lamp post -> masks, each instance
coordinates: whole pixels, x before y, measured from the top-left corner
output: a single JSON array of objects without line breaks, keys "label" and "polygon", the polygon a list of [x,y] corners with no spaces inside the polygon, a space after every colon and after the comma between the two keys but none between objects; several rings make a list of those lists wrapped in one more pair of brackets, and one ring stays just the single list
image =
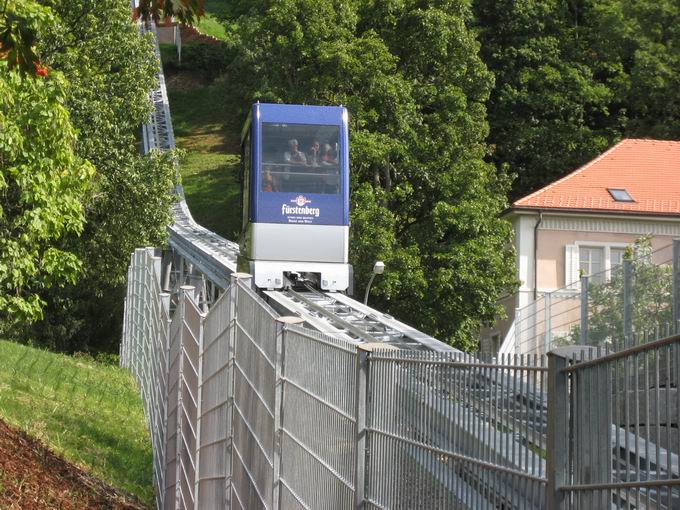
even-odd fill
[{"label": "lamp post", "polygon": [[364,305],[367,305],[368,298],[371,287],[374,279],[377,274],[383,274],[385,266],[384,262],[380,261],[376,261],[373,267],[373,272],[367,286],[365,293],[364,301]]}]

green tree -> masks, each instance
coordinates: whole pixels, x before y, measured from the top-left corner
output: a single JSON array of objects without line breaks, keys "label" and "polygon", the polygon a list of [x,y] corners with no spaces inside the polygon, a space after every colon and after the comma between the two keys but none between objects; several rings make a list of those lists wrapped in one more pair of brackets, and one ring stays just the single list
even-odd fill
[{"label": "green tree", "polygon": [[157,61],[151,39],[141,35],[137,25],[132,21],[129,2],[121,0],[41,0],[55,15],[57,26],[39,38],[38,49],[45,63],[65,76],[68,82],[64,103],[78,132],[76,153],[93,164],[97,170],[93,185],[86,201],[84,226],[81,237],[70,236],[63,240],[64,248],[77,254],[82,261],[83,271],[77,284],[50,291],[46,298],[49,303],[48,317],[26,333],[36,341],[63,350],[117,350],[122,320],[123,292],[130,255],[136,247],[162,245],[166,239],[166,227],[172,220],[170,206],[174,199],[172,193],[175,171],[171,155],[140,156],[135,136],[152,111],[148,93],[156,86]]},{"label": "green tree", "polygon": [[491,320],[498,311],[495,299],[514,285],[509,225],[496,217],[505,206],[509,180],[484,161],[487,149],[484,139],[488,133],[484,104],[494,81],[479,57],[479,46],[468,27],[470,13],[464,1],[341,2],[337,1],[284,0],[272,2],[236,3],[232,9],[239,15],[229,26],[229,48],[234,58],[230,72],[240,80],[230,82],[230,97],[242,106],[255,100],[297,103],[346,104],[351,114],[352,160],[352,203],[351,256],[359,289],[366,285],[375,257],[385,260],[388,269],[373,291],[373,304],[447,341],[470,349],[480,322]]},{"label": "green tree", "polygon": [[82,203],[94,172],[93,166],[76,155],[76,133],[64,104],[66,82],[58,72],[45,79],[23,75],[16,69],[10,70],[7,62],[0,62],[0,320],[5,325],[40,319],[45,303],[43,297],[45,289],[74,282],[81,268],[81,260],[74,250],[64,249],[61,242],[66,235],[79,235],[83,229],[85,217]]},{"label": "green tree", "polygon": [[157,21],[162,17],[169,17],[173,16],[182,23],[193,24],[204,14],[204,0],[140,0],[134,14],[139,17],[144,21],[154,20]]},{"label": "green tree", "polygon": [[490,143],[494,146],[493,161],[517,176],[513,186],[512,197],[518,197],[552,182],[604,150],[620,135],[622,119],[609,117],[609,105],[615,99],[612,90],[596,78],[587,58],[587,45],[579,41],[579,25],[567,3],[554,0],[533,0],[525,3],[508,0],[476,0],[474,4],[483,58],[497,79],[489,103]]},{"label": "green tree", "polygon": [[598,79],[612,90],[612,99],[609,105],[610,114],[624,120],[622,134],[628,137],[649,137],[661,139],[677,139],[680,134],[680,4],[674,0],[604,0],[585,4],[582,9],[585,17],[580,41],[583,59],[593,70]]},{"label": "green tree", "polygon": [[512,197],[518,197],[543,186],[580,166],[623,137],[676,139],[680,134],[680,4],[673,0],[574,0],[567,2],[552,0],[511,1],[475,0],[476,25],[482,46],[482,57],[497,79],[489,102],[490,142],[494,147],[492,160],[517,175],[512,192]]}]

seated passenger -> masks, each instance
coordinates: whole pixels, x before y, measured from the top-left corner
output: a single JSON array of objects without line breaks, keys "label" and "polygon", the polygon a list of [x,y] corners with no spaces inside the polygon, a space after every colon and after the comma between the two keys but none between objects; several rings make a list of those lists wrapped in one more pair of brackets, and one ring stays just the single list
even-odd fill
[{"label": "seated passenger", "polygon": [[271,173],[271,169],[269,167],[265,167],[262,180],[262,191],[267,192],[272,192],[276,191],[275,185],[274,183],[274,179]]},{"label": "seated passenger", "polygon": [[303,164],[303,165],[307,163],[305,154],[298,149],[298,142],[295,138],[288,141],[289,150],[284,153],[284,160],[286,163],[297,164]]},{"label": "seated passenger", "polygon": [[334,152],[330,144],[324,144],[323,150],[321,158],[322,165],[337,165],[338,161],[334,154]]},{"label": "seated passenger", "polygon": [[312,144],[310,148],[307,153],[307,164],[311,166],[319,166],[321,162],[321,158],[320,143],[319,141],[315,140]]}]

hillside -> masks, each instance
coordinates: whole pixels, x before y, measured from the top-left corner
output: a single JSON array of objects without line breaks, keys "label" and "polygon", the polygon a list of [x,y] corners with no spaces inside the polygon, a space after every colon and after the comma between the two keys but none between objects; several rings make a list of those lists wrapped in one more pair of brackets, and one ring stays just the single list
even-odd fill
[{"label": "hillside", "polygon": [[[66,356],[0,340],[0,419],[44,444],[58,455],[106,483],[133,494],[147,504],[153,502],[151,446],[140,398],[134,382],[129,374],[115,366],[98,362],[88,357]],[[26,480],[43,485],[42,476],[35,473],[50,473],[52,469],[46,469],[53,459],[27,437],[21,436],[30,451],[21,451],[16,464],[13,473],[17,475],[16,466],[26,465]],[[25,463],[27,459],[42,459],[46,462],[41,466]],[[0,495],[7,488],[8,481],[0,480]],[[0,508],[7,508],[7,504],[0,498]],[[3,429],[5,436],[15,434]],[[73,485],[75,493],[82,490]],[[0,472],[8,468],[0,466]]]},{"label": "hillside", "polygon": [[136,499],[113,488],[54,454],[41,443],[19,430],[12,428],[0,419],[0,507],[6,510],[23,509],[92,509],[141,510],[148,507],[136,501]]}]

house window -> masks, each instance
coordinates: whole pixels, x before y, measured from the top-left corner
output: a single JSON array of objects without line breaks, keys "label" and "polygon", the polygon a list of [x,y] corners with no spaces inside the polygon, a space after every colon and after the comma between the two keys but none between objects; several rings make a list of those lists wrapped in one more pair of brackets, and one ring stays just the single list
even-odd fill
[{"label": "house window", "polygon": [[572,290],[579,290],[580,276],[590,276],[590,283],[603,283],[610,280],[612,272],[615,268],[622,266],[626,250],[626,243],[578,243],[565,246],[565,285]]},{"label": "house window", "polygon": [[592,282],[596,283],[600,283],[604,281],[604,248],[600,247],[595,247],[579,246],[579,268],[582,275],[592,277]]},{"label": "house window", "polygon": [[626,250],[622,248],[610,248],[610,266],[612,269],[617,266],[621,265],[623,262]]}]

